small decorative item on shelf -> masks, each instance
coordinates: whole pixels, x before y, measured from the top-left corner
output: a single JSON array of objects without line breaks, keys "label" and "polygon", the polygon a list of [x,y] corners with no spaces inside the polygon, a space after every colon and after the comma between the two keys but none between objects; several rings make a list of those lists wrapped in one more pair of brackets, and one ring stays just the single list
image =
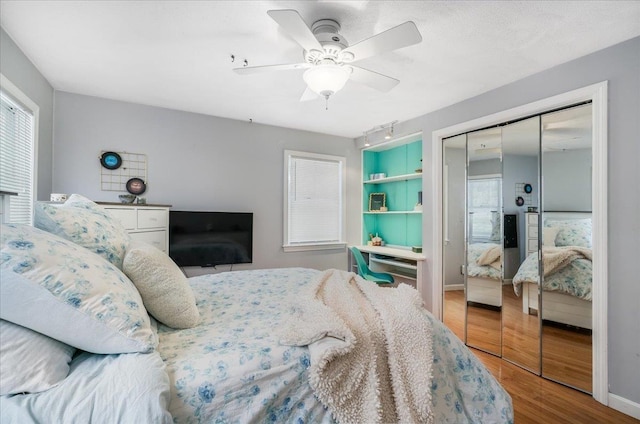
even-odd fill
[{"label": "small decorative item on shelf", "polygon": [[381,206],[379,211],[382,212],[387,212],[388,210],[389,209],[385,206]]},{"label": "small decorative item on shelf", "polygon": [[[422,167],[421,167],[417,169],[414,171],[417,173],[422,173]],[[422,163],[422,159],[420,159],[421,164]]]},{"label": "small decorative item on shelf", "polygon": [[371,211],[380,212],[382,207],[386,207],[386,194],[384,193],[371,193],[369,197],[369,211]]},{"label": "small decorative item on shelf", "polygon": [[412,251],[415,253],[422,253],[422,246],[412,246]]},{"label": "small decorative item on shelf", "polygon": [[118,196],[122,203],[133,203],[136,198],[136,195],[130,194],[122,194]]},{"label": "small decorative item on shelf", "polygon": [[136,201],[137,204],[145,204],[147,203],[146,198],[140,197],[138,197]]},{"label": "small decorative item on shelf", "polygon": [[372,245],[375,246],[382,246],[384,242],[383,243],[381,236],[380,238],[376,232],[376,236],[372,238]]},{"label": "small decorative item on shelf", "polygon": [[418,201],[414,208],[414,211],[422,211],[422,191],[419,191],[418,194]]},{"label": "small decorative item on shelf", "polygon": [[53,202],[66,202],[67,198],[68,200],[68,195],[64,193],[51,193],[50,196],[50,201]]}]

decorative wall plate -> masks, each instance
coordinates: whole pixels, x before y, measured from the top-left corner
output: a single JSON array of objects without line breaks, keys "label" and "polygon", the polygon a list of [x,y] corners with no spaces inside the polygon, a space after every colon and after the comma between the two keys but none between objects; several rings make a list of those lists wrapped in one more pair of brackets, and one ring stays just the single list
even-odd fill
[{"label": "decorative wall plate", "polygon": [[109,151],[110,152],[104,152],[100,157],[100,162],[103,167],[110,170],[114,170],[119,168],[122,164],[122,158],[118,153]]},{"label": "decorative wall plate", "polygon": [[528,194],[532,193],[532,185],[527,183],[527,184],[524,185],[524,192]]},{"label": "decorative wall plate", "polygon": [[524,204],[524,198],[520,196],[518,196],[515,202],[517,206],[523,206]]},{"label": "decorative wall plate", "polygon": [[139,195],[143,194],[146,190],[146,185],[145,183],[142,179],[138,178],[132,178],[128,180],[126,184],[126,188],[128,192],[135,195]]}]

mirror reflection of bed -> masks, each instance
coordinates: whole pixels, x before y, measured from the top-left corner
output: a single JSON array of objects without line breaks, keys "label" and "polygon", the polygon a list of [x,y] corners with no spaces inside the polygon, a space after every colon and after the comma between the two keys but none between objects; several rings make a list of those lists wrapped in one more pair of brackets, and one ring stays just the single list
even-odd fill
[{"label": "mirror reflection of bed", "polygon": [[[591,213],[544,212],[542,256],[543,281],[542,286],[542,370],[545,375],[586,391],[590,391],[592,378],[591,369],[592,351],[591,347],[592,319],[591,290],[592,278],[591,243]],[[525,259],[513,280],[513,290],[505,288],[504,297],[515,304],[521,313],[511,308],[506,308],[514,313],[504,320],[517,325],[505,326],[525,335],[524,326],[536,328],[540,310],[538,298],[538,290],[540,278],[538,272],[538,254],[536,250]],[[513,354],[525,354],[526,349]],[[532,348],[536,341],[530,340]]]}]

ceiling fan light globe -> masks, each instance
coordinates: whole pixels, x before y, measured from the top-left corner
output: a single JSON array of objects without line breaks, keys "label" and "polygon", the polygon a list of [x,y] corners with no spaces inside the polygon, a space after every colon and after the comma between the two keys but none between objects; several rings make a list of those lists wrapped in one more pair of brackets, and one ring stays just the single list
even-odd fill
[{"label": "ceiling fan light globe", "polygon": [[303,78],[305,82],[312,91],[324,97],[331,96],[343,88],[351,74],[351,68],[333,64],[328,64],[324,65],[317,65],[305,71]]}]

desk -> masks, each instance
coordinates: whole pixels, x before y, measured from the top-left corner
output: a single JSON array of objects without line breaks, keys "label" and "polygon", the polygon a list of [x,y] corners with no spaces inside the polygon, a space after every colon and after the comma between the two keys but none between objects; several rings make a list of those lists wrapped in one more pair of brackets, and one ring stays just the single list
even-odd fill
[{"label": "desk", "polygon": [[[422,253],[416,253],[409,249],[398,246],[378,246],[360,245],[355,247],[362,252],[369,265],[370,269],[377,272],[385,272],[393,275],[395,280],[394,287],[401,283],[405,283],[417,288],[421,294],[422,289],[423,269],[426,258]],[[349,250],[349,270],[357,273],[357,266]]]}]

